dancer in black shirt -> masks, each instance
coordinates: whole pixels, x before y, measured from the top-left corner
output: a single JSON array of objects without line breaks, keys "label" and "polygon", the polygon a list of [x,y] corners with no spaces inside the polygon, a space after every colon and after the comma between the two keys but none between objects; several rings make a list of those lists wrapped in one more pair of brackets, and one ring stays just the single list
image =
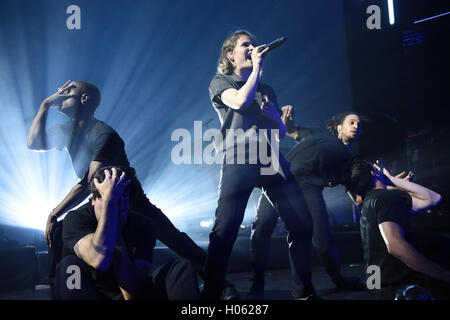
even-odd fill
[{"label": "dancer in black shirt", "polygon": [[[313,245],[324,264],[327,272],[338,288],[343,289],[361,289],[361,283],[357,279],[341,277],[339,256],[333,239],[329,222],[328,213],[323,196],[323,187],[332,187],[342,183],[341,178],[351,161],[352,157],[350,147],[359,137],[362,132],[362,120],[360,116],[352,112],[340,114],[327,121],[327,126],[331,134],[314,129],[295,127],[294,114],[291,106],[286,106],[283,115],[283,119],[288,131],[287,135],[299,142],[287,153],[286,158],[290,163],[290,171],[295,177],[302,191],[313,221]],[[253,283],[249,292],[249,299],[262,299],[264,295],[264,273],[268,263],[271,235],[277,223],[279,215],[276,207],[262,194],[259,201],[256,218],[252,226],[251,240],[252,264],[254,271]]]}]

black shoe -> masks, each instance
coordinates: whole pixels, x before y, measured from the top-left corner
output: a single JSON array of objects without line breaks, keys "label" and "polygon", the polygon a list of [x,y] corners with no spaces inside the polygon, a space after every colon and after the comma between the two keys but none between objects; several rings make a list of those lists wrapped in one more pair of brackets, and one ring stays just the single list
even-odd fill
[{"label": "black shoe", "polygon": [[253,282],[252,286],[250,288],[249,292],[247,296],[247,300],[263,300],[264,298],[264,283],[258,282]]},{"label": "black shoe", "polygon": [[361,291],[366,289],[366,285],[363,279],[355,277],[341,277],[337,279],[332,280],[335,284],[338,291]]},{"label": "black shoe", "polygon": [[227,284],[223,291],[222,296],[222,300],[240,300],[240,295],[236,288],[231,284]]}]

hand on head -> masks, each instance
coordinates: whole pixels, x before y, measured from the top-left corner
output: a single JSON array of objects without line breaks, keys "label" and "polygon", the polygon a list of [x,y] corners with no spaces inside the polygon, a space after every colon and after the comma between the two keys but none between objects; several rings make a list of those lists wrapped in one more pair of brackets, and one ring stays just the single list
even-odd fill
[{"label": "hand on head", "polygon": [[94,178],[94,184],[103,199],[115,200],[119,200],[123,194],[124,191],[131,181],[132,180],[125,180],[126,176],[124,170],[118,178],[117,169],[113,167],[110,171],[106,169],[104,170],[105,176],[104,180],[100,183],[97,178]]}]

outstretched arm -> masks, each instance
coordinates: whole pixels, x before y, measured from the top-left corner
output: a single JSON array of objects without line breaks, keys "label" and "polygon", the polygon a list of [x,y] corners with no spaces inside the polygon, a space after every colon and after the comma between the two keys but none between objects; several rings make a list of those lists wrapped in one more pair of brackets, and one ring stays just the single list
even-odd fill
[{"label": "outstretched arm", "polygon": [[89,171],[87,175],[79,182],[75,185],[62,201],[54,208],[48,217],[45,232],[45,236],[47,244],[50,248],[52,245],[52,235],[55,223],[58,217],[80,204],[84,200],[88,197],[89,193],[88,186],[90,180],[93,174],[100,168],[106,165],[102,162],[96,161],[91,161]]},{"label": "outstretched arm", "polygon": [[450,272],[426,257],[416,249],[404,238],[403,229],[399,224],[390,221],[386,221],[379,224],[379,228],[389,253],[416,271],[438,280],[450,283]]}]

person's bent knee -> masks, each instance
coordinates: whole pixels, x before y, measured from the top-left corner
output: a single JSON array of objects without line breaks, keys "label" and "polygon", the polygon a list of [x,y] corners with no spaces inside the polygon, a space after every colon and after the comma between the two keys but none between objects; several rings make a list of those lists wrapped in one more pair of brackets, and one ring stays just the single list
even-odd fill
[{"label": "person's bent knee", "polygon": [[195,268],[193,264],[188,260],[180,258],[173,262],[171,269],[168,276],[170,278],[169,282],[166,282],[167,295],[170,300],[195,300],[199,299],[200,295],[197,278],[197,273]]},{"label": "person's bent knee", "polygon": [[196,272],[196,270],[192,262],[189,260],[182,258],[178,258],[180,259],[177,259],[175,263],[176,263],[177,267],[185,271],[188,271],[194,273]]}]

